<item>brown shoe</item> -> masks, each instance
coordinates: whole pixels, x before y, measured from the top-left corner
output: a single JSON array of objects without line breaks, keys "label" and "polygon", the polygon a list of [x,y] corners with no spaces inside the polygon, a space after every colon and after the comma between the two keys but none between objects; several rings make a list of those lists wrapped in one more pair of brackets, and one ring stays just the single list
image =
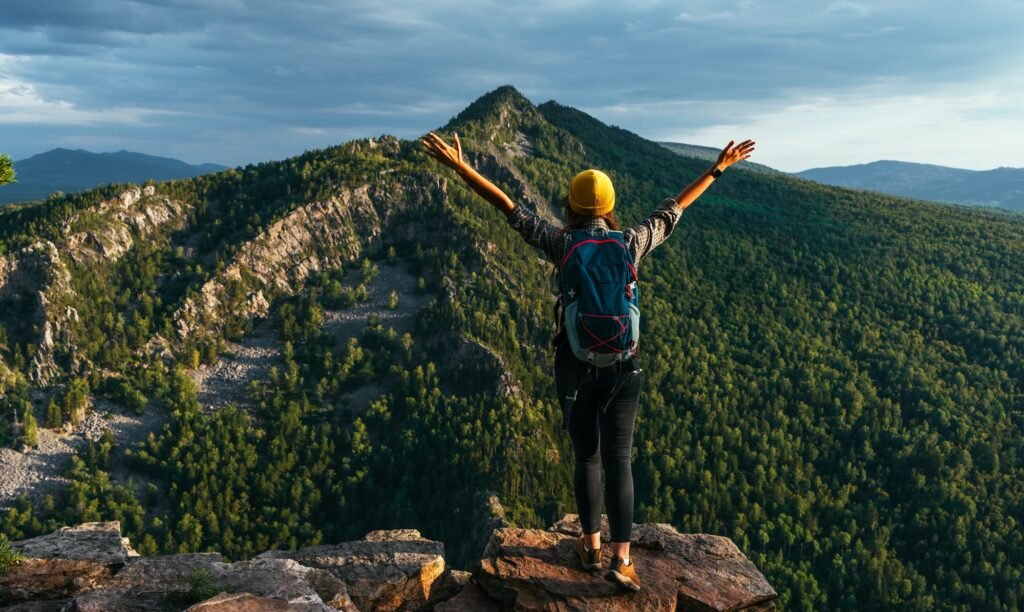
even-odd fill
[{"label": "brown shoe", "polygon": [[620,586],[633,591],[640,591],[640,583],[635,570],[634,562],[630,557],[629,564],[625,564],[623,558],[613,555],[608,572],[605,576],[606,579]]},{"label": "brown shoe", "polygon": [[586,536],[582,535],[575,541],[575,551],[584,569],[591,570],[600,570],[602,565],[603,546],[595,550],[589,550],[585,545]]}]

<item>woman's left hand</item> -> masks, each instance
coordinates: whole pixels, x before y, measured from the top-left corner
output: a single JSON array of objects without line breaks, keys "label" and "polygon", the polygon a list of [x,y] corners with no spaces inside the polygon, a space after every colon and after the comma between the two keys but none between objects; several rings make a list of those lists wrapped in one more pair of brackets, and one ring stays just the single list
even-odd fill
[{"label": "woman's left hand", "polygon": [[719,169],[724,170],[733,164],[745,159],[749,158],[754,150],[755,142],[748,139],[733,148],[734,140],[729,142],[719,155],[716,165]]},{"label": "woman's left hand", "polygon": [[427,153],[442,163],[451,168],[457,170],[464,164],[461,146],[457,133],[454,133],[454,147],[450,146],[442,139],[434,133],[432,131],[420,141],[423,143]]}]

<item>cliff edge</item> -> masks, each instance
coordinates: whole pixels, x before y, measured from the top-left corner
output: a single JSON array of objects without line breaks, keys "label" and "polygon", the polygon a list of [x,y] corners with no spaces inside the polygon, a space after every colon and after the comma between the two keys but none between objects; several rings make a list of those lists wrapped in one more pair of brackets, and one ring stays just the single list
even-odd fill
[{"label": "cliff edge", "polygon": [[604,572],[592,573],[580,568],[573,552],[573,541],[580,531],[576,515],[567,515],[547,530],[505,527],[494,529],[480,560],[471,572],[453,569],[445,563],[444,544],[427,539],[413,529],[372,531],[361,540],[286,550],[269,550],[249,560],[227,563],[217,551],[140,557],[121,533],[118,521],[88,523],[59,529],[51,534],[9,543],[25,557],[0,577],[0,611],[215,611],[310,610],[378,611],[435,610],[442,612],[489,610],[698,610],[703,611],[774,610],[776,594],[760,572],[728,538],[702,534],[682,534],[667,524],[635,524],[631,551],[644,586],[640,592],[624,592],[602,578]]}]

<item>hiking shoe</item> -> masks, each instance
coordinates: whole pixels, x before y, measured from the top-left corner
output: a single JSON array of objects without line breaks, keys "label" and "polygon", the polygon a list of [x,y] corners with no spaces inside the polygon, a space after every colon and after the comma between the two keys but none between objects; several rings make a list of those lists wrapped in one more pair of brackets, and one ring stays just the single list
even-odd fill
[{"label": "hiking shoe", "polygon": [[640,591],[640,583],[635,570],[634,562],[631,558],[627,565],[622,558],[613,555],[608,572],[605,576],[606,579],[624,588],[634,591]]},{"label": "hiking shoe", "polygon": [[584,569],[591,570],[600,570],[602,565],[603,546],[595,550],[590,550],[586,548],[585,543],[586,536],[580,536],[575,543],[575,551]]}]

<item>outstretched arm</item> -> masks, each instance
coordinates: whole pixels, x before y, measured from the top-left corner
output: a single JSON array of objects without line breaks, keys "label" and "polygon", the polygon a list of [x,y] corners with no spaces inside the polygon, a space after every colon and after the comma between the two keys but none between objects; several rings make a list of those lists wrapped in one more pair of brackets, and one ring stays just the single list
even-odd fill
[{"label": "outstretched arm", "polygon": [[454,133],[455,147],[451,147],[431,131],[422,141],[428,154],[452,169],[478,194],[499,210],[508,215],[517,207],[503,191],[477,172],[463,160],[461,145],[457,133]]},{"label": "outstretched arm", "polygon": [[751,140],[746,140],[733,148],[734,141],[731,140],[721,152],[715,164],[684,189],[674,198],[679,207],[684,209],[694,202],[710,185],[714,181],[713,170],[717,168],[722,171],[739,161],[749,158],[754,150],[755,142]]}]

